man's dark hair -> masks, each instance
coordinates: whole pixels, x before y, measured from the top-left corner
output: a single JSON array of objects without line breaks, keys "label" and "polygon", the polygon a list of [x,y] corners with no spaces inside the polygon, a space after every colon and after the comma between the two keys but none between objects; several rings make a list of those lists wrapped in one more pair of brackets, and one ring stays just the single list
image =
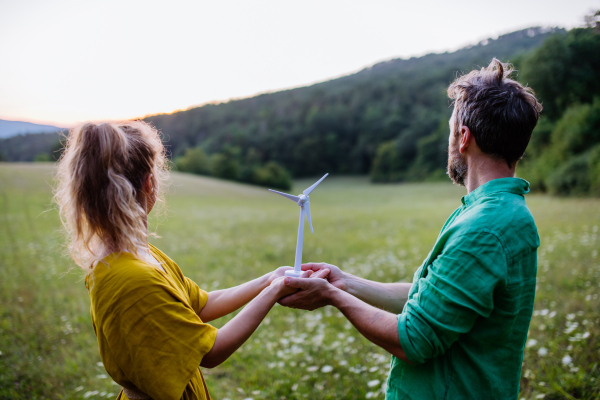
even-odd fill
[{"label": "man's dark hair", "polygon": [[455,118],[454,122],[455,134],[459,134],[461,125],[469,128],[482,152],[506,161],[510,168],[522,158],[538,120],[542,107],[536,98],[532,89],[524,86],[509,77],[514,71],[510,64],[505,64],[494,58],[488,67],[473,71],[468,74],[458,77],[448,88],[448,96],[454,101],[455,109]]}]

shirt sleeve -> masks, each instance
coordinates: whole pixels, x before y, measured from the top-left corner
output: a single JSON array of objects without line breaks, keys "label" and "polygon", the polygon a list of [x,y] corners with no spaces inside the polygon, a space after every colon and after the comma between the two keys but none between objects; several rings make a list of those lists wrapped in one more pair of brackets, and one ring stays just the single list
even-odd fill
[{"label": "shirt sleeve", "polygon": [[419,364],[443,354],[462,334],[470,331],[478,317],[489,317],[494,307],[494,293],[496,288],[506,284],[507,268],[507,259],[502,244],[494,234],[486,232],[474,232],[450,238],[439,256],[427,268],[426,275],[418,279],[418,290],[408,301],[403,311],[398,318],[399,339],[407,358],[413,363]]},{"label": "shirt sleeve", "polygon": [[196,283],[189,278],[185,277],[185,281],[186,289],[188,293],[190,299],[191,305],[195,312],[199,315],[201,311],[207,303],[208,297],[208,293],[200,288]]},{"label": "shirt sleeve", "polygon": [[[110,298],[106,298],[106,312],[103,321],[103,331],[106,335],[111,353],[129,380],[140,390],[156,400],[179,399],[193,375],[198,369],[205,354],[211,350],[217,336],[217,329],[210,325],[202,322],[196,312],[182,299],[177,291],[153,277],[143,276],[131,281],[129,285],[111,294]],[[201,299],[197,295],[196,305],[201,304]]]}]

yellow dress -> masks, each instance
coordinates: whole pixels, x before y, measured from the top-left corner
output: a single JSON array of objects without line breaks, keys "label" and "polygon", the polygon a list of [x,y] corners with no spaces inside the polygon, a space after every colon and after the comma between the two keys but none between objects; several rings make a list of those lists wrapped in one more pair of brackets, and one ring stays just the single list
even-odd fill
[{"label": "yellow dress", "polygon": [[[115,382],[125,388],[143,392],[155,400],[209,400],[210,396],[199,367],[203,356],[211,350],[217,335],[217,329],[203,322],[198,315],[207,302],[208,293],[202,290],[192,281],[184,276],[177,264],[154,246],[150,245],[151,254],[163,265],[166,273],[128,253],[115,253],[108,256],[94,268],[93,277],[88,275],[86,282],[91,301],[91,316],[98,341],[101,358],[106,370]],[[128,399],[122,390],[116,399],[121,400]]]}]

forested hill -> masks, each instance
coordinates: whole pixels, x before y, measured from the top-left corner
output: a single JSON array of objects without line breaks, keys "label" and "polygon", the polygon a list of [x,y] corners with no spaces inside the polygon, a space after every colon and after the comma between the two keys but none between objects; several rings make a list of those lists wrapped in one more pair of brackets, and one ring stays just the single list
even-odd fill
[{"label": "forested hill", "polygon": [[[514,61],[519,55],[539,47],[550,35],[566,33],[563,29],[530,28],[483,41],[451,53],[431,54],[417,58],[392,60],[376,64],[355,74],[313,85],[219,104],[211,104],[171,114],[156,115],[145,118],[162,130],[173,155],[183,169],[195,170],[190,165],[198,164],[196,172],[213,170],[212,174],[238,180],[247,167],[273,161],[285,167],[296,177],[320,174],[324,172],[362,174],[370,173],[378,153],[379,168],[384,172],[378,180],[421,179],[441,173],[445,167],[449,116],[451,112],[445,89],[459,71],[467,71],[487,65],[494,56],[504,61]],[[217,161],[221,167],[211,167],[211,154],[213,164]],[[183,157],[186,149],[198,147]]]}]

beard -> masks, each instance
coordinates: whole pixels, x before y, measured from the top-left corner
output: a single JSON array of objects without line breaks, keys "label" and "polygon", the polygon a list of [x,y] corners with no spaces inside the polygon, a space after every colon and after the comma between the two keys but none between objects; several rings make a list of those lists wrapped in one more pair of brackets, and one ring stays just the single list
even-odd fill
[{"label": "beard", "polygon": [[454,183],[461,186],[465,186],[464,182],[468,171],[468,167],[458,148],[459,147],[453,148],[449,145],[448,152],[448,159],[447,174]]}]

